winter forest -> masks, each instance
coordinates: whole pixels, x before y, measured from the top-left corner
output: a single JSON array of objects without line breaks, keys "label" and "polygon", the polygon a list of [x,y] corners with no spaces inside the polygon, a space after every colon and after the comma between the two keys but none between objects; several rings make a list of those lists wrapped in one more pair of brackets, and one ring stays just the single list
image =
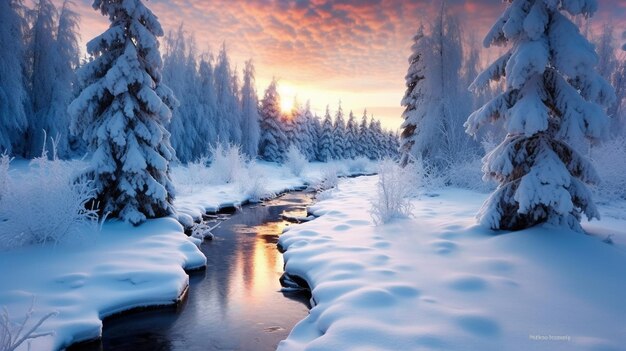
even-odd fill
[{"label": "winter forest", "polygon": [[626,42],[625,3],[594,0],[505,0],[500,4],[482,0],[416,2],[264,1],[200,2],[127,0],[0,0],[0,325],[0,350],[365,350],[621,350],[626,343],[626,279]]}]

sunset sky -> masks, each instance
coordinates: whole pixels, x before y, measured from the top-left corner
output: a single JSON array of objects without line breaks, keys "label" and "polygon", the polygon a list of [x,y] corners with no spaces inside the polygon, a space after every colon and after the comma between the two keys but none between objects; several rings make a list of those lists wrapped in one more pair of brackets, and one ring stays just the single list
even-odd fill
[{"label": "sunset sky", "polygon": [[[252,57],[256,65],[258,93],[260,97],[273,75],[280,79],[281,97],[292,100],[296,94],[301,102],[310,99],[315,112],[322,114],[327,103],[334,110],[340,98],[346,114],[352,108],[359,117],[366,106],[386,127],[396,129],[401,124],[399,103],[404,91],[404,79],[412,36],[421,22],[434,17],[439,1],[365,0],[339,0],[335,1],[317,0],[259,0],[235,1],[152,0],[145,3],[159,18],[166,31],[177,28],[182,22],[186,30],[195,35],[199,51],[216,52],[224,40],[233,63],[241,69],[245,60]],[[449,0],[446,5],[461,18],[464,36],[481,42],[486,32],[506,6],[499,0]],[[626,28],[626,0],[599,0],[599,10],[593,20],[593,27],[610,22],[616,29],[616,39]],[[91,8],[92,0],[78,0],[75,7],[82,17],[81,34],[83,43],[105,30],[109,21]]]}]

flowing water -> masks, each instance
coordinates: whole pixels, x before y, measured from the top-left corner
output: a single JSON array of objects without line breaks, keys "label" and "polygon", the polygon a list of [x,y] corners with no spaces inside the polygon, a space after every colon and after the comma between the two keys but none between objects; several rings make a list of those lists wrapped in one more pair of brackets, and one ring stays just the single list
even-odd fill
[{"label": "flowing water", "polygon": [[181,307],[140,312],[104,320],[102,344],[87,346],[92,350],[148,350],[153,351],[164,350],[274,350],[280,340],[285,339],[294,325],[307,315],[309,297],[300,293],[282,293],[279,281],[283,268],[283,259],[276,247],[277,237],[289,223],[280,216],[284,213],[295,216],[306,216],[306,207],[311,201],[311,195],[304,193],[289,193],[264,204],[246,206],[226,219],[213,231],[216,239],[202,243],[201,249],[207,258],[207,270],[190,275],[189,297]]}]

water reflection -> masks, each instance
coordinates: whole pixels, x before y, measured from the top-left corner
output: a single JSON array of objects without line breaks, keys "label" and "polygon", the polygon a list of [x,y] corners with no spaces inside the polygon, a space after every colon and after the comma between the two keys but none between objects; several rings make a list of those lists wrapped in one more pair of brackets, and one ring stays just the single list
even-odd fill
[{"label": "water reflection", "polygon": [[215,239],[204,243],[201,248],[207,257],[207,271],[191,275],[189,296],[182,310],[153,311],[140,313],[108,320],[104,326],[102,344],[81,349],[128,350],[273,350],[281,339],[285,339],[293,325],[308,314],[308,297],[300,295],[293,296],[280,293],[279,278],[283,271],[283,258],[276,248],[277,236],[289,223],[281,219],[281,213],[288,211],[293,215],[306,215],[305,207],[310,201],[310,196],[302,193],[292,193],[265,204],[246,207],[225,221],[214,231]]}]

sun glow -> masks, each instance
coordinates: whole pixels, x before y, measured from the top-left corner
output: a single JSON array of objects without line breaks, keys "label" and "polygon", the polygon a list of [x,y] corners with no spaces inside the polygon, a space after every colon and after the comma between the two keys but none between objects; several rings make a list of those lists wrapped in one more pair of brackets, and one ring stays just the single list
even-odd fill
[{"label": "sun glow", "polygon": [[288,84],[279,82],[278,91],[280,95],[281,101],[281,109],[283,113],[287,113],[291,112],[294,106],[295,101],[297,93],[296,94],[296,89],[292,86]]}]

